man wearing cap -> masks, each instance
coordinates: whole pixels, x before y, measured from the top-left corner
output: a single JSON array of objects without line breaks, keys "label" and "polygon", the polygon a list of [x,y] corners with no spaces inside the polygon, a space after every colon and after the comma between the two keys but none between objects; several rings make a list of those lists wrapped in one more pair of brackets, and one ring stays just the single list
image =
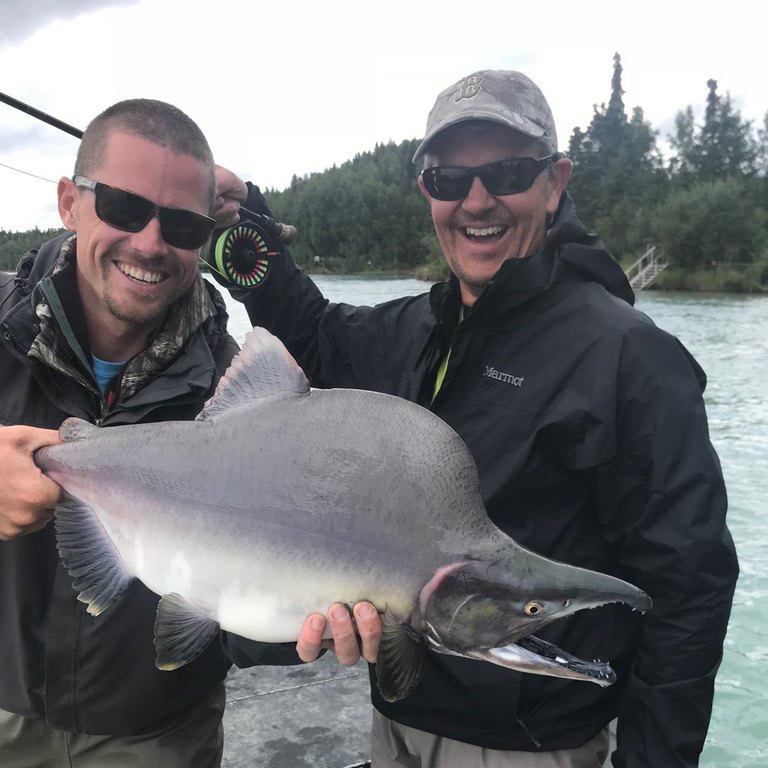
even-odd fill
[{"label": "man wearing cap", "polygon": [[[726,497],[718,460],[709,441],[703,400],[704,372],[681,344],[632,307],[634,297],[624,274],[597,237],[584,230],[565,191],[573,164],[559,153],[553,116],[540,89],[522,73],[480,70],[440,93],[413,161],[424,162],[418,185],[430,206],[436,234],[453,275],[424,294],[371,308],[329,303],[286,253],[258,291],[239,293],[254,324],[265,326],[282,338],[317,387],[358,387],[401,396],[431,409],[455,429],[471,450],[479,469],[482,494],[491,520],[525,546],[551,558],[619,576],[643,588],[654,600],[654,609],[642,616],[621,605],[607,606],[547,626],[538,636],[580,658],[609,660],[618,680],[609,687],[523,673],[462,658],[430,654],[419,686],[401,702],[386,702],[373,683],[373,768],[392,766],[578,768],[602,765],[608,753],[607,724],[618,716],[618,743],[611,760],[617,768],[696,766],[705,738],[737,571],[735,551],[725,523]],[[305,635],[299,654],[310,659],[320,648],[320,630],[314,639]],[[247,207],[265,205],[256,187],[250,186]]]}]

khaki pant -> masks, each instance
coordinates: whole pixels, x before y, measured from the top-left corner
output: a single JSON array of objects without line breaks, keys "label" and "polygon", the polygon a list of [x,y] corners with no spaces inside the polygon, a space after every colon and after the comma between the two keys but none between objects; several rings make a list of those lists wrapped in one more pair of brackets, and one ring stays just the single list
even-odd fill
[{"label": "khaki pant", "polygon": [[607,727],[583,746],[573,749],[537,753],[488,749],[441,737],[396,723],[384,717],[374,709],[372,735],[372,768],[602,768],[608,754],[609,735]]},{"label": "khaki pant", "polygon": [[181,716],[165,722],[157,730],[139,736],[119,737],[78,734],[52,728],[42,721],[27,718],[0,710],[0,768],[220,768],[223,748],[223,733],[222,720],[225,702],[224,684],[220,684],[193,709]]}]

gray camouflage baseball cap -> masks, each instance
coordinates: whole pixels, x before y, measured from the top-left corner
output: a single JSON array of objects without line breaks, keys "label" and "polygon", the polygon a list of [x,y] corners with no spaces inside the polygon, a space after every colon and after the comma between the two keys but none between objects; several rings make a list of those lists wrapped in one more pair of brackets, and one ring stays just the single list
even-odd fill
[{"label": "gray camouflage baseball cap", "polygon": [[449,127],[461,122],[473,120],[483,120],[499,123],[543,142],[553,154],[557,149],[557,138],[554,120],[549,106],[542,92],[532,80],[520,72],[504,70],[482,70],[463,78],[440,93],[428,117],[425,136],[413,157],[414,164],[425,154],[428,144],[440,133]]}]

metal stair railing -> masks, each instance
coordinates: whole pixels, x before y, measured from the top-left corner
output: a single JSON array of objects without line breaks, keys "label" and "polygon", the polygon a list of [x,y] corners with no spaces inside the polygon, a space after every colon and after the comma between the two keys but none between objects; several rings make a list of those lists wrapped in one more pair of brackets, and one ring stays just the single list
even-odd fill
[{"label": "metal stair railing", "polygon": [[639,291],[648,286],[669,264],[666,254],[663,250],[655,245],[650,245],[642,256],[628,268],[625,272],[631,286],[634,291]]}]

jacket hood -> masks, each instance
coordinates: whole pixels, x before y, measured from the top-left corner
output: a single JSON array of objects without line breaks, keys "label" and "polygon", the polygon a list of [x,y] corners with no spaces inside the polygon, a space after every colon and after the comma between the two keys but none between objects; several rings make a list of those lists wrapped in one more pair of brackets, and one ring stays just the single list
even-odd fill
[{"label": "jacket hood", "polygon": [[[88,352],[87,333],[76,285],[74,257],[75,243],[69,232],[46,243],[37,251],[30,251],[22,259],[11,289],[1,303],[0,323],[8,339],[13,339],[12,349],[19,359],[33,358],[79,382],[87,389],[96,392]],[[126,362],[121,375],[118,404],[135,409],[190,392],[209,391],[217,377],[215,360],[220,346],[228,344],[226,304],[213,285],[198,275],[188,293],[169,307],[165,322],[150,337],[146,349]]]},{"label": "jacket hood", "polygon": [[570,267],[586,279],[600,284],[612,294],[634,306],[635,296],[623,270],[618,263],[605,249],[602,239],[595,234],[588,233],[578,218],[573,201],[568,194],[564,192],[552,226],[547,237],[546,248],[557,248],[559,261]]}]

